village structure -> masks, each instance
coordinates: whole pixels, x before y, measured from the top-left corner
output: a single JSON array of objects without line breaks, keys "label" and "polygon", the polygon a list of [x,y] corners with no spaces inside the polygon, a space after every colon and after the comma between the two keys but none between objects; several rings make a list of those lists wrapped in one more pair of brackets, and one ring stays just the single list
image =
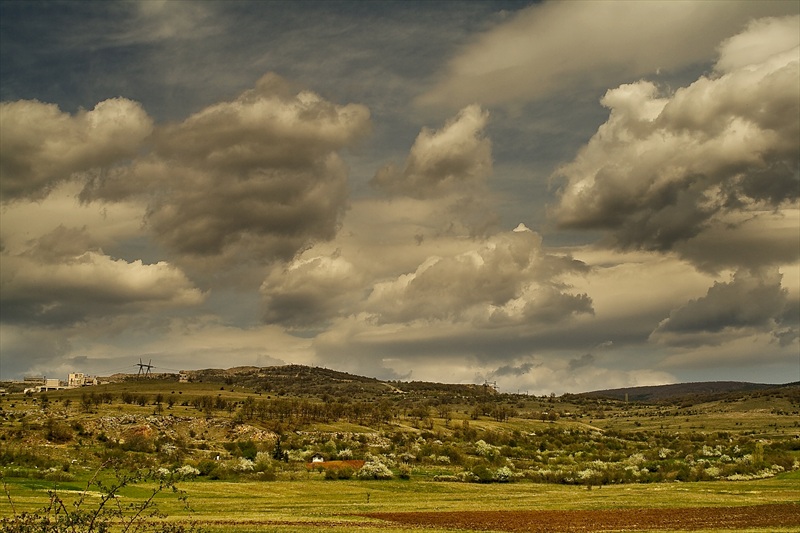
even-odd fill
[{"label": "village structure", "polygon": [[66,382],[57,378],[49,378],[42,376],[26,376],[22,382],[25,386],[24,393],[34,393],[51,391],[98,385],[98,380],[96,376],[92,376],[81,373],[70,373]]}]

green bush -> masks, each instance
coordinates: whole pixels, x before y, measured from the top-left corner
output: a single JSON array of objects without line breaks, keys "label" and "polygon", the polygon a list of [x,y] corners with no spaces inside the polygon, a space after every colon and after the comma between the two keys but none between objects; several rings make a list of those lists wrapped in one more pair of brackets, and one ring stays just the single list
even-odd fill
[{"label": "green bush", "polygon": [[45,426],[45,435],[48,441],[58,443],[64,443],[70,441],[73,437],[73,429],[65,422],[51,417],[47,419]]}]

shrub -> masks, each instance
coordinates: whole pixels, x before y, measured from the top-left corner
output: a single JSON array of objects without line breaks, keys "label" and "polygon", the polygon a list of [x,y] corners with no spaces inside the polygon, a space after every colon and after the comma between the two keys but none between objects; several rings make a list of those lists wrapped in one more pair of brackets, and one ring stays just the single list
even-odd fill
[{"label": "shrub", "polygon": [[493,477],[494,481],[499,482],[511,482],[514,478],[514,473],[507,467],[501,467],[495,471]]},{"label": "shrub", "polygon": [[343,466],[338,468],[328,468],[324,469],[324,477],[326,480],[347,479],[351,479],[354,474],[354,470],[347,466]]},{"label": "shrub", "polygon": [[364,480],[375,479],[392,479],[393,475],[390,469],[382,463],[375,461],[364,464],[356,474],[356,478]]},{"label": "shrub", "polygon": [[494,479],[494,475],[490,469],[484,464],[479,464],[472,468],[471,472],[475,477],[477,482],[484,483],[491,483]]},{"label": "shrub", "polygon": [[57,443],[62,443],[70,441],[73,436],[73,430],[68,424],[64,422],[51,417],[47,419],[45,426],[46,428],[46,435],[47,440]]}]

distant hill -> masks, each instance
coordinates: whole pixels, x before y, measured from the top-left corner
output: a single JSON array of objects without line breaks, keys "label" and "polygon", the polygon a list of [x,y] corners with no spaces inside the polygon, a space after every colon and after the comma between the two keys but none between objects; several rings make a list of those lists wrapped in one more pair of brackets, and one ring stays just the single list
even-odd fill
[{"label": "distant hill", "polygon": [[[430,397],[443,396],[481,400],[499,393],[490,385],[456,384],[416,381],[386,381],[320,367],[292,364],[288,365],[264,367],[246,366],[223,369],[186,370],[181,372],[190,382],[209,383],[245,388],[258,392],[282,395],[310,395],[322,397],[348,395],[351,399],[372,398],[390,393]],[[680,400],[704,401],[718,399],[734,394],[746,394],[789,387],[800,388],[800,382],[782,385],[731,381],[713,381],[623,388],[601,390],[565,395],[565,397],[584,398],[605,398],[614,400],[651,403]],[[123,381],[135,378],[132,374],[118,374],[105,379],[112,381]],[[165,379],[178,379],[178,375],[158,375]]]},{"label": "distant hill", "polygon": [[646,386],[601,390],[578,394],[577,396],[593,398],[601,398],[645,402],[654,402],[672,400],[690,397],[707,397],[723,396],[733,393],[744,393],[785,387],[800,386],[798,383],[794,383],[783,385],[727,381],[684,383],[653,386]]}]

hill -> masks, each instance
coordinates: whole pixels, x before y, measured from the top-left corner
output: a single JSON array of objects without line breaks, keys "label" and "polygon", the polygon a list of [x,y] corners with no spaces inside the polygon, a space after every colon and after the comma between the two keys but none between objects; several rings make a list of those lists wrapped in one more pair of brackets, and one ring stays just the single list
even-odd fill
[{"label": "hill", "polygon": [[601,390],[583,393],[576,395],[588,398],[603,398],[643,402],[656,402],[673,401],[682,399],[705,400],[719,399],[734,393],[746,393],[780,388],[798,386],[800,382],[783,385],[726,381],[715,381],[713,382],[703,382],[683,383],[653,386],[646,386]]}]

